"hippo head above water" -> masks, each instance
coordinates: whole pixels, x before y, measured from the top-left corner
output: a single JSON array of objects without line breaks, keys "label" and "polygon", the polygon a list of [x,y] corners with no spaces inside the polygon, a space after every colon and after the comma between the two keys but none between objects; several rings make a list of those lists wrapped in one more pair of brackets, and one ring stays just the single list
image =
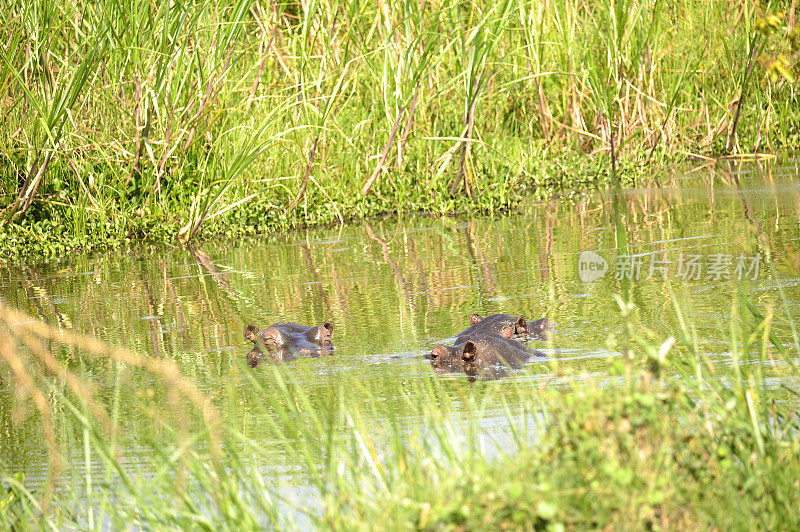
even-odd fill
[{"label": "hippo head above water", "polygon": [[476,333],[466,337],[459,337],[453,346],[441,344],[435,346],[430,355],[430,361],[434,369],[440,369],[446,371],[463,371],[469,374],[475,374],[491,367],[501,367],[513,369],[519,369],[529,360],[533,357],[543,355],[512,339],[513,333],[511,327],[507,326],[501,330],[501,334],[489,333]]},{"label": "hippo head above water", "polygon": [[323,354],[330,354],[334,349],[332,342],[333,326],[331,322],[327,321],[319,325],[311,327],[302,325],[292,322],[283,322],[274,324],[265,329],[261,330],[253,323],[248,324],[244,330],[244,337],[253,342],[258,350],[262,344],[270,354],[276,354],[285,351],[304,355]]}]

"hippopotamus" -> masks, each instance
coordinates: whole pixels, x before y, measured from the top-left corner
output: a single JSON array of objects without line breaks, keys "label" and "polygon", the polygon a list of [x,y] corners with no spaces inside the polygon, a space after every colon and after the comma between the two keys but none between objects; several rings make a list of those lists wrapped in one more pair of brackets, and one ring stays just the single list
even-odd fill
[{"label": "hippopotamus", "polygon": [[434,347],[430,355],[430,360],[433,368],[448,371],[464,371],[467,375],[494,378],[498,378],[507,374],[508,369],[519,369],[532,358],[545,355],[513,339],[514,332],[511,326],[506,326],[498,334],[491,332],[480,332],[457,338],[453,346],[439,344]]},{"label": "hippopotamus", "polygon": [[244,337],[255,344],[254,350],[248,354],[248,363],[252,365],[258,357],[254,352],[261,352],[263,346],[275,361],[286,361],[293,360],[299,355],[307,355],[316,356],[328,354],[332,354],[334,347],[331,339],[333,331],[333,326],[331,322],[327,321],[319,325],[311,327],[289,322],[276,323],[261,331],[254,323],[248,324],[244,330]]},{"label": "hippopotamus", "polygon": [[484,318],[477,313],[473,313],[470,317],[470,327],[459,334],[458,337],[465,336],[478,332],[490,332],[499,333],[504,327],[509,326],[513,327],[514,336],[521,339],[528,338],[540,340],[545,340],[549,338],[550,332],[554,329],[553,325],[547,318],[543,318],[532,321],[526,321],[523,316],[516,317],[506,314],[496,314],[488,316]]}]

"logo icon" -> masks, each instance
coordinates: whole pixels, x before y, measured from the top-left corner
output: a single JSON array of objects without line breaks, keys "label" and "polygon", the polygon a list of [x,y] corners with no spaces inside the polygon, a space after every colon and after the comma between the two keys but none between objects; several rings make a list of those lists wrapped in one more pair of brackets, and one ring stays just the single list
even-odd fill
[{"label": "logo icon", "polygon": [[606,273],[608,269],[608,263],[602,256],[592,251],[584,251],[580,253],[578,263],[578,271],[581,281],[585,283],[591,283],[603,277]]}]

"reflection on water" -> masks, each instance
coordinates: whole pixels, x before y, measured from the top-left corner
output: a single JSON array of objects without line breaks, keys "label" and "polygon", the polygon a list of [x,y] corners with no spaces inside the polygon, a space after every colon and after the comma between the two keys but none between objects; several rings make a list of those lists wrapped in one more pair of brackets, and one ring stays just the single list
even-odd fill
[{"label": "reflection on water", "polygon": [[[247,371],[264,372],[264,364],[251,371],[247,364],[252,344],[243,337],[244,324],[290,321],[311,325],[329,320],[335,323],[334,356],[298,359],[287,365],[312,393],[326,394],[339,374],[348,373],[378,387],[386,378],[418,378],[433,373],[425,355],[439,342],[468,327],[470,314],[506,312],[532,319],[546,317],[557,325],[551,340],[531,343],[549,356],[512,372],[511,379],[541,383],[555,364],[572,364],[591,374],[602,374],[620,350],[614,340],[621,336],[620,311],[611,294],[622,294],[636,305],[633,320],[667,337],[675,328],[672,295],[681,305],[682,315],[710,353],[720,357],[739,277],[755,306],[766,309],[776,301],[779,287],[786,292],[790,312],[797,312],[800,259],[800,187],[797,160],[786,162],[718,163],[660,178],[663,187],[644,187],[620,193],[590,193],[578,199],[526,205],[513,215],[492,218],[460,219],[413,216],[234,242],[213,242],[194,249],[178,249],[156,254],[117,254],[78,258],[63,267],[1,269],[0,284],[5,302],[59,327],[74,329],[154,356],[174,358],[185,373],[216,398],[229,394],[247,396]],[[14,423],[13,389],[5,369],[0,371],[0,450],[11,470],[35,468],[44,459],[37,439],[27,437],[35,422]],[[62,352],[63,363],[89,377],[98,395],[110,403],[118,373],[113,362]],[[596,257],[592,282],[581,282],[581,257]],[[134,401],[121,401],[120,414],[132,418],[142,415]],[[158,384],[130,376],[143,391]],[[464,374],[443,377],[466,381]]]}]

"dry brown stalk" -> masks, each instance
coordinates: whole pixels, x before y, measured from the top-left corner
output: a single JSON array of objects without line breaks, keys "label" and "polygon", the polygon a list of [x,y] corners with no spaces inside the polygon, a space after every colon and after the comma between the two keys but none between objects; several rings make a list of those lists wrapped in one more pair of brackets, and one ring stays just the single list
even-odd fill
[{"label": "dry brown stalk", "polygon": [[704,91],[701,91],[702,108],[702,112],[704,116],[706,125],[707,133],[706,138],[701,145],[709,145],[713,140],[713,131],[711,127],[710,118],[708,107]]},{"label": "dry brown stalk", "polygon": [[467,164],[472,136],[473,131],[475,114],[478,98],[478,91],[481,81],[481,77],[477,76],[473,85],[474,97],[471,103],[465,119],[465,130],[462,141],[461,140],[459,167],[457,175],[450,188],[450,193],[454,194],[463,186],[468,197],[471,197],[471,191],[469,181],[467,174]]},{"label": "dry brown stalk", "polygon": [[418,81],[407,119],[404,128],[398,148],[397,166],[399,167],[402,163],[402,153],[405,147],[413,125],[415,114],[417,108],[420,89],[420,82]]},{"label": "dry brown stalk", "polygon": [[385,168],[385,163],[390,149],[392,145],[399,126],[402,115],[406,108],[402,108],[398,112],[392,129],[390,133],[389,138],[382,151],[378,164],[372,173],[364,183],[360,191],[362,195],[367,195],[381,171]]},{"label": "dry brown stalk", "polygon": [[[276,30],[276,40],[272,44],[272,50],[278,63],[286,76],[292,76],[292,72],[287,63],[286,60],[280,50],[279,45],[281,41],[281,33]],[[276,29],[277,27],[277,17],[276,19]],[[276,17],[278,15],[273,15]],[[267,54],[269,51],[267,49]],[[285,22],[285,16],[284,19]]]},{"label": "dry brown stalk", "polygon": [[582,94],[577,87],[573,76],[570,76],[566,114],[571,118],[571,129],[574,131],[588,131],[580,112],[581,99],[578,97],[583,95]]},{"label": "dry brown stalk", "polygon": [[170,111],[166,134],[164,142],[163,154],[159,166],[156,176],[156,180],[150,193],[161,192],[161,178],[164,173],[168,157],[172,150],[170,150],[170,143],[172,139],[172,133],[175,107],[174,102],[170,101],[170,92],[168,88],[166,98],[169,102]]},{"label": "dry brown stalk", "polygon": [[[266,51],[259,65],[259,68],[250,91],[250,94],[246,103],[245,110],[246,115],[249,111],[251,106],[260,82],[263,72],[264,68],[269,57]],[[271,45],[272,41],[274,38],[274,34],[268,43],[267,48]]]},{"label": "dry brown stalk", "polygon": [[142,90],[138,75],[135,78],[135,90],[134,95],[136,102],[134,113],[135,127],[136,131],[135,142],[137,146],[137,150],[133,165],[131,169],[128,181],[130,181],[135,173],[139,170],[141,157],[145,147],[148,138],[151,125],[152,106],[147,107],[144,127],[140,129],[140,119],[139,110],[142,98]]},{"label": "dry brown stalk", "polygon": [[456,179],[451,187],[451,194],[454,194],[463,185],[468,197],[471,197],[471,192],[467,175],[467,163],[471,141],[474,122],[475,111],[477,100],[476,98],[470,107],[467,120],[465,137],[462,141],[458,173]]},{"label": "dry brown stalk", "polygon": [[610,140],[609,138],[611,155],[612,167],[612,176],[615,181],[617,180],[617,175],[616,168],[617,170],[616,157],[615,147],[614,140],[614,132],[613,125],[608,121],[608,125]]},{"label": "dry brown stalk", "polygon": [[290,204],[287,210],[292,211],[297,206],[307,190],[307,183],[310,176],[317,146],[319,139],[319,135],[317,135],[311,148],[309,155],[309,159],[301,186],[297,194]]},{"label": "dry brown stalk", "polygon": [[548,141],[550,141],[553,134],[553,127],[554,120],[547,101],[546,94],[545,96],[543,85],[537,81],[536,83],[537,87],[537,94],[539,110],[540,124],[541,124],[543,137]]},{"label": "dry brown stalk", "polygon": [[20,216],[24,216],[25,212],[29,209],[38,190],[41,184],[44,174],[59,143],[57,142],[53,149],[47,150],[44,160],[38,168],[32,167],[28,177],[20,191],[15,204],[19,204],[13,214]]},{"label": "dry brown stalk", "polygon": [[51,352],[38,339],[25,330],[22,330],[19,335],[24,344],[28,347],[38,360],[53,374],[64,381],[70,389],[75,395],[86,403],[92,413],[106,431],[110,434],[112,427],[111,419],[103,408],[93,397],[92,388],[80,380],[75,374],[71,372],[53,356]]},{"label": "dry brown stalk", "polygon": [[[139,114],[139,109],[141,102],[141,85],[138,74],[134,74],[134,107],[133,111],[135,135],[134,140],[134,146],[138,145],[141,130]],[[137,167],[138,161],[135,161],[130,173],[129,178],[131,178]]]},{"label": "dry brown stalk", "polygon": [[[206,87],[206,91],[200,106],[192,121],[192,125],[189,131],[188,137],[183,149],[186,151],[191,145],[196,133],[197,123],[200,117],[201,117],[206,105],[211,98],[211,94],[215,81],[217,75],[211,75]],[[215,32],[212,41],[210,49],[214,49],[217,43],[218,33]]]},{"label": "dry brown stalk", "polygon": [[[88,355],[96,355],[108,357],[112,360],[143,369],[163,378],[169,386],[174,387],[199,408],[209,432],[209,440],[212,458],[215,464],[219,464],[221,457],[221,419],[218,412],[207,397],[198,389],[196,385],[184,377],[174,361],[155,359],[141,355],[127,348],[113,346],[102,341],[68,330],[55,328],[23,312],[10,308],[0,301],[0,322],[4,323],[12,330],[21,335],[26,333],[54,341],[61,344],[81,349]],[[15,361],[6,359],[10,366]],[[21,364],[17,356],[16,365]]]},{"label": "dry brown stalk", "polygon": [[756,56],[762,47],[753,46],[753,49],[750,56],[747,69],[740,91],[739,100],[735,111],[732,128],[730,130],[727,142],[727,150],[732,151],[736,138],[736,133],[742,105],[744,100],[747,83],[749,79]]},{"label": "dry brown stalk", "polygon": [[[277,23],[271,32],[270,38],[266,45],[259,48],[264,57],[260,62],[258,70],[250,90],[250,93],[245,108],[245,115],[249,112],[251,106],[260,82],[267,61],[269,57],[269,51],[272,46],[278,32]],[[259,28],[262,34],[261,41],[262,46],[267,35],[270,34],[267,29],[268,22],[259,4],[255,4],[250,7],[250,12]]]}]

